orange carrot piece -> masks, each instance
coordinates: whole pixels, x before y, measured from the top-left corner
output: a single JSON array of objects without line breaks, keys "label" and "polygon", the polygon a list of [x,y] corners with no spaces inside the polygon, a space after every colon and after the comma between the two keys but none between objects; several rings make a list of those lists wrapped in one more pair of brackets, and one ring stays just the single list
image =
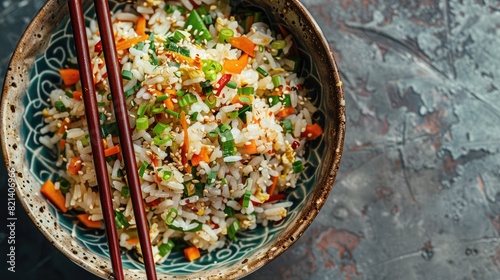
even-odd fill
[{"label": "orange carrot piece", "polygon": [[247,154],[251,155],[252,154],[256,154],[257,152],[257,148],[256,141],[253,139],[251,139],[251,140],[246,143],[245,143],[244,147],[247,153]]},{"label": "orange carrot piece", "polygon": [[277,184],[278,180],[278,176],[273,176],[275,177],[271,177],[272,183],[272,185],[270,186],[268,194],[271,195],[273,195],[276,189]]},{"label": "orange carrot piece", "polygon": [[66,150],[65,149],[66,140],[62,138],[61,138],[59,142],[59,147],[60,151]]},{"label": "orange carrot piece", "polygon": [[143,35],[138,37],[132,38],[118,42],[116,44],[116,50],[123,50],[128,49],[133,46],[139,43],[139,42],[147,40],[150,37],[146,34]]},{"label": "orange carrot piece", "polygon": [[126,244],[135,245],[133,244],[138,244],[140,240],[139,239],[138,237],[134,237],[136,238],[131,238],[126,241],[128,243]]},{"label": "orange carrot piece", "polygon": [[79,74],[79,70],[77,69],[60,69],[59,72],[65,86],[70,86],[76,84],[79,80],[80,79]]},{"label": "orange carrot piece", "polygon": [[73,99],[81,101],[82,99],[82,91],[73,91]]},{"label": "orange carrot piece", "polygon": [[193,166],[198,166],[201,161],[208,163],[210,160],[208,149],[205,145],[201,149],[199,154],[194,154],[192,157],[191,162]]},{"label": "orange carrot piece", "polygon": [[231,102],[234,104],[239,103],[239,104],[248,105],[252,104],[254,99],[253,95],[249,95],[237,94],[232,100]]},{"label": "orange carrot piece", "polygon": [[60,210],[64,213],[68,210],[65,205],[65,198],[61,191],[55,189],[54,184],[51,180],[47,180],[42,186],[40,192],[50,201]]},{"label": "orange carrot piece", "polygon": [[225,72],[240,74],[247,65],[248,63],[248,59],[249,55],[245,53],[244,52],[238,60],[226,60],[225,59],[223,69],[224,67]]},{"label": "orange carrot piece", "polygon": [[233,37],[230,39],[230,43],[232,46],[241,50],[252,57],[254,57],[255,51],[255,46],[256,46],[251,40],[246,37],[241,36],[243,37]]},{"label": "orange carrot piece", "polygon": [[143,16],[139,17],[137,21],[136,28],[135,30],[138,35],[145,35],[146,33],[145,34],[146,25],[146,21],[145,17],[141,17]]},{"label": "orange carrot piece", "polygon": [[317,138],[322,135],[323,132],[321,126],[315,123],[315,124],[310,125],[306,126],[305,131],[301,133],[301,137],[303,137],[307,139],[308,140],[313,140]]},{"label": "orange carrot piece", "polygon": [[286,106],[288,107],[285,107],[277,113],[276,114],[275,116],[280,119],[283,119],[290,115],[294,114],[295,113],[295,109],[292,107],[290,106]]},{"label": "orange carrot piece", "polygon": [[61,121],[61,125],[58,130],[58,134],[64,134],[66,132],[67,128],[71,122],[68,118],[68,121],[64,120],[62,123]]},{"label": "orange carrot piece", "polygon": [[189,261],[193,261],[199,258],[200,258],[201,255],[199,250],[197,247],[193,246],[189,247],[184,249],[184,254],[187,260],[188,259]]},{"label": "orange carrot piece", "polygon": [[115,146],[108,148],[104,150],[105,157],[106,157],[117,154],[120,152],[120,147],[119,145],[115,145]]},{"label": "orange carrot piece", "polygon": [[102,226],[102,225],[101,221],[94,221],[90,219],[90,214],[86,213],[82,213],[84,214],[78,214],[77,216],[78,220],[88,228],[96,229],[100,229]]},{"label": "orange carrot piece", "polygon": [[74,175],[78,174],[78,172],[82,167],[82,161],[80,157],[73,157],[68,164],[67,169],[68,173]]}]

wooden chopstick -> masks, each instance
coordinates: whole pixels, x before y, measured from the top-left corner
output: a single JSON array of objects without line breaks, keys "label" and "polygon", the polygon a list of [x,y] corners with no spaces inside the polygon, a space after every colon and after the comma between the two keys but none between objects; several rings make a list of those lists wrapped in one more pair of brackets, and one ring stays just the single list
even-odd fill
[{"label": "wooden chopstick", "polygon": [[[128,119],[128,111],[126,106],[120,72],[117,65],[118,58],[116,53],[110,13],[108,4],[106,0],[94,0],[104,53],[106,63],[107,70],[119,132],[120,143],[125,165],[128,182],[130,186],[131,196],[144,263],[148,280],[157,280],[154,258],[152,253],[148,227],[136,164],[130,126]],[[120,250],[115,222],[109,182],[99,122],[97,104],[94,86],[82,7],[80,0],[69,0],[70,13],[77,51],[82,83],[87,120],[91,137],[91,143],[99,189],[113,269],[115,279],[123,279],[123,269],[120,256]]]},{"label": "wooden chopstick", "polygon": [[115,111],[115,115],[118,125],[120,142],[126,170],[127,178],[130,188],[131,198],[139,237],[143,260],[146,269],[147,279],[154,280],[157,278],[155,268],[154,257],[152,251],[148,226],[140,184],[133,144],[131,137],[131,132],[128,113],[125,100],[121,75],[118,65],[118,59],[115,44],[110,12],[107,0],[94,0],[101,37],[109,82]]},{"label": "wooden chopstick", "polygon": [[81,81],[83,90],[83,99],[85,107],[86,118],[89,129],[90,139],[96,175],[99,188],[100,198],[111,259],[114,279],[123,280],[124,276],[120,253],[119,239],[115,222],[115,217],[111,195],[111,188],[109,182],[99,121],[97,102],[94,85],[90,57],[84,19],[83,10],[81,4],[81,0],[70,0],[68,1],[71,20],[74,36]]}]

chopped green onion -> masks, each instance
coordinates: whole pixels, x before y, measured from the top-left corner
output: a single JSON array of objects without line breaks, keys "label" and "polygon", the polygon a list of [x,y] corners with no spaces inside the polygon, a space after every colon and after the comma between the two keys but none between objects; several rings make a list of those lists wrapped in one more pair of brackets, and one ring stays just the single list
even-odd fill
[{"label": "chopped green onion", "polygon": [[179,53],[184,56],[189,57],[190,57],[190,50],[186,48],[179,48]]},{"label": "chopped green onion", "polygon": [[232,29],[226,28],[224,28],[220,30],[218,39],[218,43],[229,43],[230,39],[234,36],[234,32]]},{"label": "chopped green onion", "polygon": [[208,12],[206,6],[201,6],[197,8],[196,9],[196,10],[199,14],[200,16],[204,16],[208,14]]},{"label": "chopped green onion", "polygon": [[162,133],[165,129],[169,127],[169,125],[159,122],[158,122],[154,128],[153,127],[153,132],[157,135],[163,134]]},{"label": "chopped green onion", "polygon": [[200,87],[202,88],[202,92],[205,94],[213,93],[213,88],[211,84],[211,81],[209,80],[205,80],[207,81],[200,82]]},{"label": "chopped green onion", "polygon": [[196,120],[198,116],[199,112],[194,112],[191,116],[191,120],[196,121]]},{"label": "chopped green onion", "polygon": [[215,61],[209,59],[203,60],[202,61],[202,71],[204,72],[206,80],[215,81],[217,77],[217,73],[218,73],[223,70],[221,69],[223,68],[221,64]]},{"label": "chopped green onion", "polygon": [[185,35],[181,32],[177,30],[176,30],[173,35],[168,38],[169,40],[175,43],[178,43],[184,39],[185,39]]},{"label": "chopped green onion", "polygon": [[136,89],[134,87],[124,92],[125,98],[127,98],[135,93]]},{"label": "chopped green onion", "polygon": [[271,95],[267,97],[267,100],[270,106],[274,106],[278,103],[280,102],[280,96],[278,95]]},{"label": "chopped green onion", "polygon": [[224,210],[224,212],[227,216],[228,217],[233,217],[234,215],[234,209],[228,206],[226,206]]},{"label": "chopped green onion", "polygon": [[109,135],[114,135],[112,136],[118,135],[118,126],[116,122],[111,122],[113,123],[103,124],[101,125],[101,129],[102,137],[104,138],[108,136]]},{"label": "chopped green onion", "polygon": [[227,112],[226,114],[229,119],[236,119],[238,116],[238,111],[230,111],[232,112]]},{"label": "chopped green onion", "polygon": [[81,142],[83,146],[87,146],[89,145],[89,141],[90,137],[89,134],[86,134],[84,138],[81,139]]},{"label": "chopped green onion", "polygon": [[121,74],[122,78],[126,80],[131,80],[133,76],[132,72],[128,70],[123,70]]},{"label": "chopped green onion", "polygon": [[145,161],[143,161],[139,169],[139,176],[142,178],[148,166],[148,163]]},{"label": "chopped green onion", "polygon": [[97,104],[99,107],[103,107],[106,106],[106,102],[97,102]]},{"label": "chopped green onion", "polygon": [[173,172],[168,170],[165,170],[163,173],[162,179],[165,181],[167,181],[171,179],[173,174]]},{"label": "chopped green onion", "polygon": [[287,42],[284,40],[276,40],[270,44],[273,49],[280,50],[286,47],[287,46]]},{"label": "chopped green onion", "polygon": [[168,14],[172,14],[175,10],[173,6],[169,4],[165,4],[164,9],[164,11]]},{"label": "chopped green onion", "polygon": [[205,24],[208,25],[212,24],[213,23],[213,19],[212,19],[211,15],[207,14],[208,15],[205,15],[203,19]]},{"label": "chopped green onion", "polygon": [[169,95],[167,94],[163,94],[165,95],[158,96],[156,99],[156,101],[161,102],[169,98]]},{"label": "chopped green onion", "polygon": [[283,106],[287,107],[291,106],[291,98],[290,94],[285,94],[283,97]]},{"label": "chopped green onion", "polygon": [[56,109],[60,112],[63,112],[69,110],[64,104],[62,101],[56,101],[55,104]]},{"label": "chopped green onion", "polygon": [[126,218],[123,213],[116,210],[115,211],[115,222],[117,229],[129,228],[130,224]]},{"label": "chopped green onion", "polygon": [[62,193],[64,196],[70,189],[71,185],[69,181],[66,178],[62,177],[58,177],[57,182],[60,182],[59,189]]},{"label": "chopped green onion", "polygon": [[273,76],[272,78],[272,82],[274,86],[274,88],[276,88],[282,85],[282,83],[281,76],[275,75],[277,76]]},{"label": "chopped green onion", "polygon": [[219,136],[221,142],[221,146],[223,151],[223,156],[225,157],[234,155],[234,147],[235,149],[234,143],[234,139],[230,129],[224,131],[223,132],[222,130]]},{"label": "chopped green onion", "polygon": [[262,53],[264,52],[264,47],[261,45],[259,45],[259,52]]},{"label": "chopped green onion", "polygon": [[239,117],[242,121],[242,122],[246,124],[246,112],[249,111],[251,112],[252,110],[252,106],[250,105],[246,105],[246,106],[242,108],[238,111],[238,115]]},{"label": "chopped green onion", "polygon": [[65,92],[65,95],[70,98],[73,98],[73,93],[69,92]]},{"label": "chopped green onion", "polygon": [[228,88],[235,89],[237,88],[237,83],[233,81],[229,81],[226,85]]},{"label": "chopped green onion", "polygon": [[180,118],[180,113],[173,111],[169,109],[165,109],[166,112],[171,115],[177,118]]},{"label": "chopped green onion", "polygon": [[197,99],[195,95],[191,93],[187,92],[185,95],[178,99],[178,103],[180,107],[184,107],[192,104],[197,102]]},{"label": "chopped green onion", "polygon": [[170,51],[177,52],[179,52],[179,48],[176,43],[169,41],[165,43],[165,48]]},{"label": "chopped green onion", "polygon": [[145,116],[143,116],[136,119],[136,129],[139,130],[146,130],[149,126],[149,121],[147,117]]},{"label": "chopped green onion", "polygon": [[230,225],[227,230],[227,234],[229,238],[233,241],[237,241],[236,234],[240,229],[240,224],[239,220],[235,219]]},{"label": "chopped green onion", "polygon": [[163,145],[167,143],[171,140],[170,137],[164,138],[158,137],[160,136],[155,136],[154,138],[153,136],[153,141],[154,145],[159,146]]},{"label": "chopped green onion", "polygon": [[176,6],[177,10],[179,10],[180,13],[183,14],[183,15],[188,13],[188,10],[182,6]]},{"label": "chopped green onion", "polygon": [[212,186],[216,183],[215,182],[217,175],[217,171],[211,171],[208,176],[206,182],[207,186]]},{"label": "chopped green onion", "polygon": [[292,133],[293,131],[293,125],[291,121],[292,120],[286,119],[285,118],[282,122],[284,129],[287,133]]},{"label": "chopped green onion", "polygon": [[257,69],[256,69],[258,73],[262,75],[264,77],[266,77],[270,74],[262,68],[261,67],[257,67]]},{"label": "chopped green onion", "polygon": [[125,185],[125,186],[122,187],[121,192],[121,196],[124,198],[128,198],[130,195],[130,191],[129,187]]},{"label": "chopped green onion", "polygon": [[107,97],[106,95],[108,101],[111,101],[112,99],[112,95],[110,92],[108,95],[107,93]]},{"label": "chopped green onion", "polygon": [[303,169],[303,165],[302,161],[298,160],[294,162],[293,161],[292,168],[293,170],[296,174],[301,172]]},{"label": "chopped green onion", "polygon": [[170,238],[167,243],[162,243],[162,244],[158,246],[159,253],[161,257],[164,257],[166,255],[174,248],[175,244]]},{"label": "chopped green onion", "polygon": [[153,115],[160,114],[164,112],[164,108],[162,107],[156,107],[152,109],[151,112]]},{"label": "chopped green onion", "polygon": [[214,94],[208,94],[205,99],[205,104],[210,108],[208,109],[212,109],[216,106],[216,102],[217,100]]},{"label": "chopped green onion", "polygon": [[250,202],[251,192],[248,190],[246,190],[244,194],[242,205],[242,207],[246,208],[248,207]]},{"label": "chopped green onion", "polygon": [[[159,65],[159,61],[157,56],[156,51],[152,51],[151,53],[151,57],[150,62],[151,64],[157,66]],[[154,45],[153,43],[152,45]]]},{"label": "chopped green onion", "polygon": [[204,22],[196,10],[192,10],[185,22],[184,29],[188,29],[189,25],[191,28],[189,31],[197,41],[201,41],[205,40],[209,41],[213,39],[209,31],[206,27]]},{"label": "chopped green onion", "polygon": [[238,94],[248,95],[252,95],[254,92],[254,88],[252,87],[243,87],[238,89]]},{"label": "chopped green onion", "polygon": [[181,89],[177,91],[176,94],[176,95],[178,98],[181,97],[187,92],[186,89]]},{"label": "chopped green onion", "polygon": [[178,214],[178,212],[175,208],[171,208],[167,214],[165,220],[166,224],[168,225],[172,225],[173,221],[177,218]]},{"label": "chopped green onion", "polygon": [[146,112],[147,106],[145,105],[140,105],[137,111],[137,115],[140,117],[144,116],[144,115]]},{"label": "chopped green onion", "polygon": [[180,227],[179,227],[172,225],[166,225],[170,228],[177,231],[188,232],[196,232],[202,230],[202,226],[204,225],[198,222],[193,222],[199,224],[196,227],[189,230],[185,231]]}]

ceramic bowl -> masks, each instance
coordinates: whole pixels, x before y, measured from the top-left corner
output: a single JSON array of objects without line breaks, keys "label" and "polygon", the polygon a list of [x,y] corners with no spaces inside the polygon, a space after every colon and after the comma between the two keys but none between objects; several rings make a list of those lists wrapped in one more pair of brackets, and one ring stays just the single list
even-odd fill
[{"label": "ceramic bowl", "polygon": [[[74,223],[74,218],[59,212],[40,193],[40,186],[46,179],[53,179],[57,170],[54,164],[56,156],[38,141],[43,124],[41,111],[46,107],[48,94],[61,83],[58,71],[70,57],[75,57],[73,42],[66,0],[48,0],[24,33],[14,53],[6,75],[1,104],[1,136],[3,153],[9,170],[15,170],[17,195],[31,219],[51,243],[78,265],[103,278],[112,278],[112,271],[104,230],[87,230]],[[345,131],[345,103],[341,79],[329,46],[316,22],[302,4],[295,0],[235,1],[260,9],[267,14],[276,29],[277,22],[287,27],[294,35],[304,63],[301,75],[306,78],[305,86],[314,104],[321,109],[312,116],[324,129],[324,135],[310,144],[307,153],[307,167],[296,189],[288,194],[287,200],[294,202],[286,218],[279,223],[245,232],[238,236],[238,242],[228,244],[225,248],[204,255],[195,262],[187,262],[181,253],[173,253],[165,263],[157,266],[157,274],[163,278],[185,279],[190,278],[223,279],[240,278],[254,271],[274,259],[289,248],[303,233],[312,222],[325,202],[333,186],[341,158]],[[133,254],[124,253],[122,257],[126,278],[131,279],[145,278],[145,273],[142,265]],[[95,16],[90,1],[85,1],[87,19]],[[110,0],[111,9],[116,9],[120,4]]]}]

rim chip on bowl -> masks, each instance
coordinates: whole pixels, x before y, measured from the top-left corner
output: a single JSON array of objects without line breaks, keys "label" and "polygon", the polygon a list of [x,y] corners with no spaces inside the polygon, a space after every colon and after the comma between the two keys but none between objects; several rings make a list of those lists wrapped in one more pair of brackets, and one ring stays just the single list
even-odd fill
[{"label": "rim chip on bowl", "polygon": [[[111,263],[108,259],[106,237],[102,231],[85,230],[74,225],[73,219],[57,211],[40,193],[40,185],[58,170],[53,164],[53,155],[38,142],[42,120],[41,111],[45,108],[48,92],[56,87],[53,81],[68,57],[74,57],[69,19],[67,11],[67,0],[48,0],[25,31],[14,53],[5,78],[0,111],[1,115],[0,132],[3,152],[8,170],[15,170],[17,195],[29,216],[45,237],[74,262],[100,277],[110,278],[112,273]],[[238,242],[205,255],[199,262],[183,262],[176,259],[157,265],[158,278],[175,276],[179,279],[195,278],[218,279],[240,278],[256,270],[277,257],[297,241],[314,219],[327,199],[338,171],[342,153],[345,131],[345,102],[341,78],[328,43],[311,15],[300,2],[293,0],[234,1],[258,8],[291,31],[299,45],[301,57],[305,62],[301,75],[306,78],[305,86],[312,101],[320,110],[312,116],[323,128],[324,134],[320,139],[310,143],[308,148],[306,170],[296,189],[288,193],[287,199],[293,202],[290,212],[282,222],[266,227],[259,226],[254,230],[244,232]],[[131,279],[146,278],[143,268],[132,254],[122,254],[126,278]],[[87,16],[91,16],[90,1],[84,1]],[[111,9],[118,7],[116,1],[110,1]]]}]

